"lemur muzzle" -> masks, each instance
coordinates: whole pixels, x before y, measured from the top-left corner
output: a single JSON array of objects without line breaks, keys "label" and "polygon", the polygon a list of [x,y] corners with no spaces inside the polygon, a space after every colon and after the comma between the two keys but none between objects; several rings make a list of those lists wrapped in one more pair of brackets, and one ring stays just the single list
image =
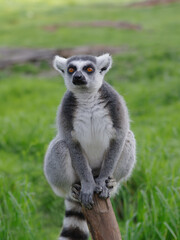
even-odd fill
[{"label": "lemur muzzle", "polygon": [[82,71],[78,71],[74,74],[73,79],[73,84],[76,85],[83,85],[87,84],[87,82],[84,76],[81,72]]}]

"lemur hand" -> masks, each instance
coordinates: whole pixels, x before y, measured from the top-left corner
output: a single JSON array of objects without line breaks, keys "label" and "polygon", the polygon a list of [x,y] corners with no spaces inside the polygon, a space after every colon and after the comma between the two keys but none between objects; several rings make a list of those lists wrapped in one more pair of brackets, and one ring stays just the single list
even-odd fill
[{"label": "lemur hand", "polygon": [[107,178],[99,178],[99,177],[95,179],[96,185],[96,187],[95,192],[99,194],[99,198],[100,197],[105,199],[109,197],[109,190],[106,186],[106,182]]},{"label": "lemur hand", "polygon": [[95,181],[94,183],[90,183],[85,182],[81,183],[81,189],[80,191],[79,200],[86,208],[91,209],[94,203],[93,199],[93,195],[96,187]]}]

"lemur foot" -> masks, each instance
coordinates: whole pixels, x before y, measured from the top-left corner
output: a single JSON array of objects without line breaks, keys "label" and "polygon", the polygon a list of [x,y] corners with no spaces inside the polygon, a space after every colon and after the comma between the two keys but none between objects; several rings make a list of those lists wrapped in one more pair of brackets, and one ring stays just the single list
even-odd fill
[{"label": "lemur foot", "polygon": [[115,186],[116,188],[117,184],[117,183],[115,179],[111,177],[107,177],[109,178],[105,181],[106,185],[106,187],[110,190],[108,191],[112,191]]},{"label": "lemur foot", "polygon": [[73,184],[71,188],[71,196],[75,201],[79,201],[81,186],[81,185],[77,183],[75,184]]},{"label": "lemur foot", "polygon": [[109,178],[105,180],[106,188],[105,187],[101,193],[100,192],[100,197],[104,198],[111,197],[113,195],[115,188],[116,190],[117,184],[116,180],[112,177],[107,177]]},{"label": "lemur foot", "polygon": [[114,194],[116,190],[117,184],[116,180],[112,177],[108,177],[108,178],[104,180],[105,179],[95,179],[97,186],[101,186],[101,190],[99,191],[100,192],[96,191],[99,195],[99,197],[106,199],[106,198],[110,197]]},{"label": "lemur foot", "polygon": [[102,191],[99,195],[100,198],[107,199],[109,196],[109,190],[106,186],[102,188]]},{"label": "lemur foot", "polygon": [[110,197],[114,196],[118,189],[118,184],[116,180],[112,177],[108,177],[109,178],[105,181],[106,185],[107,189],[108,187]]}]

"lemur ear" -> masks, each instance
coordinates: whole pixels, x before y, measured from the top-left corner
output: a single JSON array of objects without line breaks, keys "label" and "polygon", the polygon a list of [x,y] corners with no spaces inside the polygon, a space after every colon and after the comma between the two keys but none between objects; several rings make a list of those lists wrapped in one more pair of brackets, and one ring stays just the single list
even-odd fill
[{"label": "lemur ear", "polygon": [[105,54],[104,54],[98,57],[96,57],[97,61],[97,66],[100,71],[100,73],[104,74],[108,72],[112,65],[112,57],[107,53]]},{"label": "lemur ear", "polygon": [[53,61],[53,66],[56,70],[60,72],[63,77],[65,71],[67,60],[68,59],[59,56],[55,56],[54,60]]}]

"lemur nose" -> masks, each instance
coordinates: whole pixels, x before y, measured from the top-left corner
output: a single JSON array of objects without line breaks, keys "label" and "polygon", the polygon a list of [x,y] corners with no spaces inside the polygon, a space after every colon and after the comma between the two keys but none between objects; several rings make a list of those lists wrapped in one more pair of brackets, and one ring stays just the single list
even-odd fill
[{"label": "lemur nose", "polygon": [[83,85],[87,84],[86,80],[83,74],[79,71],[78,71],[74,74],[73,79],[73,84],[76,85]]}]

